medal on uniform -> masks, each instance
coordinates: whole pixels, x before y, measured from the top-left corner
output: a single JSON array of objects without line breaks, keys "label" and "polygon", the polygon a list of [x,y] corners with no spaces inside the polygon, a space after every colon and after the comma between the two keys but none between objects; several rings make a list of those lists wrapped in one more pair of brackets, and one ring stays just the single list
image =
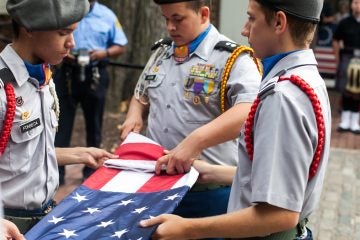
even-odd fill
[{"label": "medal on uniform", "polygon": [[193,97],[193,101],[194,105],[199,105],[201,102],[200,96],[196,95]]},{"label": "medal on uniform", "polygon": [[185,46],[175,47],[174,48],[174,58],[176,62],[181,63],[182,63],[188,60],[189,58],[189,46],[187,45],[183,45]]},{"label": "medal on uniform", "polygon": [[204,79],[203,90],[205,94],[205,98],[204,99],[206,104],[208,104],[209,100],[209,95],[213,92],[215,85],[215,84],[214,80],[210,79],[206,79],[205,81]]},{"label": "medal on uniform", "polygon": [[43,65],[42,64],[44,73],[45,81],[44,85],[47,85],[52,77],[52,73],[51,69],[50,64],[44,64]]},{"label": "medal on uniform", "polygon": [[157,73],[159,71],[159,67],[157,66],[156,65],[153,69],[153,73]]},{"label": "medal on uniform", "polygon": [[21,119],[24,120],[28,120],[30,117],[30,112],[28,111],[24,111],[26,112],[22,112]]},{"label": "medal on uniform", "polygon": [[189,98],[190,94],[190,93],[187,89],[184,94],[184,96],[187,100]]},{"label": "medal on uniform", "polygon": [[16,99],[16,106],[20,107],[21,106],[22,106],[24,102],[22,96],[18,97],[16,97],[15,101]]},{"label": "medal on uniform", "polygon": [[204,99],[204,100],[207,105],[209,101],[209,97],[206,95]]},{"label": "medal on uniform", "polygon": [[199,96],[203,89],[203,79],[199,78],[198,78],[194,79],[194,81],[193,90],[195,95],[193,99],[193,103],[196,105],[200,104],[201,102],[200,96]]}]

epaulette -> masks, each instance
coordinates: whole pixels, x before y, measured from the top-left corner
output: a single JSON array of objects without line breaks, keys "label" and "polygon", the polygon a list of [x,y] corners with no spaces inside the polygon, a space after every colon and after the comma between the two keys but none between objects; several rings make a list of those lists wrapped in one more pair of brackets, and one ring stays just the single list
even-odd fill
[{"label": "epaulette", "polygon": [[172,39],[168,38],[163,38],[155,42],[151,48],[151,51],[155,50],[162,45],[165,45],[170,46],[172,43]]},{"label": "epaulette", "polygon": [[262,100],[269,95],[274,93],[274,91],[278,78],[279,77],[276,77],[272,79],[266,84],[261,88],[258,94],[258,97]]},{"label": "epaulette", "polygon": [[214,49],[222,51],[225,50],[229,52],[233,52],[239,45],[233,42],[227,41],[220,41],[215,45]]},{"label": "epaulette", "polygon": [[0,88],[3,88],[6,83],[10,82],[14,82],[15,80],[14,76],[11,71],[8,68],[4,68],[0,70]]}]

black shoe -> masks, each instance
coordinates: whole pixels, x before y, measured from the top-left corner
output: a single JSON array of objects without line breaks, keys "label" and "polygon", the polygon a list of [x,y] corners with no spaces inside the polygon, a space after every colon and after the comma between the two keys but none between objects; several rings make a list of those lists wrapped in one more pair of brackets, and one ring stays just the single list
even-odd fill
[{"label": "black shoe", "polygon": [[337,129],[338,132],[345,132],[352,131],[348,128],[343,128],[339,126]]},{"label": "black shoe", "polygon": [[358,130],[349,130],[354,134],[359,135],[360,133],[360,129],[356,129]]}]

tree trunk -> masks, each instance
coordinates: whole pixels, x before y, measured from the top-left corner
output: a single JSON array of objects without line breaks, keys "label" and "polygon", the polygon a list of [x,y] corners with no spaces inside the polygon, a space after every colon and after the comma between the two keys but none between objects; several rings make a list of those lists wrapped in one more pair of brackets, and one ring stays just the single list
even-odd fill
[{"label": "tree trunk", "polygon": [[[122,0],[118,1],[108,0],[103,0],[98,2],[100,2],[106,5],[114,11],[117,15],[129,41],[126,47],[126,52],[115,61],[128,64],[145,65],[151,53],[150,49],[154,42],[162,37],[166,36],[165,22],[161,16],[160,8],[151,0]],[[107,110],[114,111],[118,111],[120,101],[131,98],[135,85],[142,70],[138,69],[120,67],[116,66],[109,67],[111,79],[107,97]]]}]

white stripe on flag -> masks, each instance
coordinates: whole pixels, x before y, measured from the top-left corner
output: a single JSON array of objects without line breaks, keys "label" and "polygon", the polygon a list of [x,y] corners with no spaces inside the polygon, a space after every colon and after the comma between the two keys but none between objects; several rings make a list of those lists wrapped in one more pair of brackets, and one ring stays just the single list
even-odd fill
[{"label": "white stripe on flag", "polygon": [[186,185],[190,187],[192,187],[196,181],[198,177],[199,173],[199,172],[192,167],[191,166],[190,172],[187,174],[186,174],[173,185],[172,189]]},{"label": "white stripe on flag", "polygon": [[122,144],[131,143],[148,143],[152,144],[159,145],[159,144],[148,138],[140,134],[135,133],[131,132],[130,132],[128,136],[126,138],[122,143]]},{"label": "white stripe on flag", "polygon": [[99,190],[105,191],[116,192],[133,193],[138,191],[150,178],[154,176],[154,173],[147,173],[137,172],[124,170],[120,172]]}]

